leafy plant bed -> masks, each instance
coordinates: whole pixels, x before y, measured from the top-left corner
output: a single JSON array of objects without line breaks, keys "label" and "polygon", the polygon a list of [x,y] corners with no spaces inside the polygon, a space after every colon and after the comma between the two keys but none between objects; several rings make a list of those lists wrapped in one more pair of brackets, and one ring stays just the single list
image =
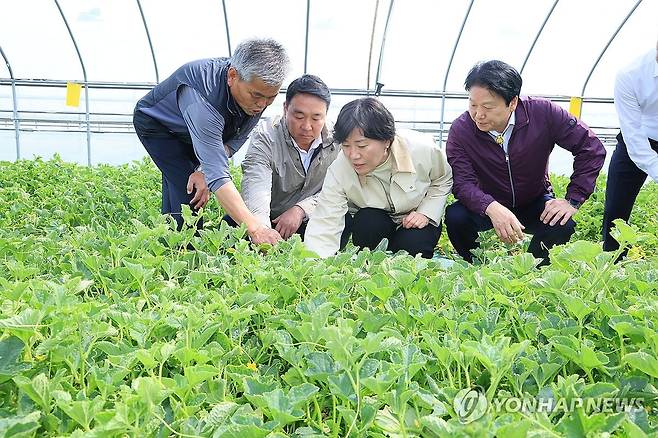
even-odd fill
[{"label": "leafy plant bed", "polygon": [[353,249],[323,261],[311,256],[297,238],[273,248],[253,248],[242,238],[245,231],[218,224],[219,211],[212,205],[205,219],[208,226],[196,236],[193,228],[177,233],[159,213],[160,174],[147,162],[121,167],[82,168],[55,160],[0,163],[0,435],[11,436],[141,437],[145,436],[290,437],[597,436],[655,437],[657,425],[658,343],[658,259],[656,255],[656,185],[647,185],[637,206],[638,227],[621,226],[621,237],[631,248],[629,259],[614,265],[615,254],[602,253],[595,224],[600,221],[598,193],[580,215],[582,240],[551,250],[552,265],[538,270],[530,254],[485,244],[485,265],[471,266],[459,261],[446,270],[436,261]]}]

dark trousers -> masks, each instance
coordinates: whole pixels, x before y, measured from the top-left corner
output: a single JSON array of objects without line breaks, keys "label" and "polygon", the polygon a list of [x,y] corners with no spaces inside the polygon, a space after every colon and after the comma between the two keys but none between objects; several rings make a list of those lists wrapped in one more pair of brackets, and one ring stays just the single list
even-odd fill
[{"label": "dark trousers", "polygon": [[[171,215],[176,220],[178,230],[183,227],[183,219],[181,215],[181,204],[189,204],[195,193],[187,194],[187,185],[189,177],[200,163],[194,152],[192,145],[186,143],[174,136],[158,137],[145,136],[138,134],[140,140],[158,168],[162,173],[162,213]],[[202,228],[202,221],[198,220],[197,227]]]},{"label": "dark trousers", "polygon": [[351,231],[353,245],[373,249],[385,238],[389,240],[388,249],[394,252],[403,250],[413,256],[420,254],[425,258],[432,258],[437,243],[441,233],[441,226],[437,227],[430,224],[421,229],[412,228],[406,229],[397,225],[386,211],[373,208],[362,208],[352,217],[347,214],[345,229],[340,245],[344,247],[343,240]]},{"label": "dark trousers", "polygon": [[[308,221],[303,221],[298,229],[295,233],[296,234],[300,235],[300,236],[303,241]],[[228,215],[224,215],[223,220],[228,223],[231,227],[238,227],[238,224],[227,214]],[[276,224],[272,223],[271,224],[271,228],[275,228]]]},{"label": "dark trousers", "polygon": [[[607,179],[603,225],[603,248],[607,251],[616,251],[619,247],[619,243],[609,233],[615,219],[622,219],[628,222],[634,204],[638,194],[647,177],[646,173],[637,167],[628,154],[626,145],[620,132],[617,136],[618,142],[609,166]],[[654,151],[658,152],[658,141],[649,140]]]},{"label": "dark trousers", "polygon": [[[571,219],[564,225],[557,224],[553,226],[543,223],[539,218],[545,207],[545,203],[553,197],[547,194],[539,197],[527,205],[510,209],[525,227],[524,232],[534,235],[527,250],[537,258],[545,259],[541,264],[548,264],[548,250],[555,245],[568,242],[575,229],[576,223]],[[458,201],[447,207],[445,220],[448,234],[450,241],[461,257],[472,264],[473,258],[471,251],[480,245],[476,242],[478,232],[487,230],[493,227],[491,220],[487,216],[483,216],[471,211]]]}]

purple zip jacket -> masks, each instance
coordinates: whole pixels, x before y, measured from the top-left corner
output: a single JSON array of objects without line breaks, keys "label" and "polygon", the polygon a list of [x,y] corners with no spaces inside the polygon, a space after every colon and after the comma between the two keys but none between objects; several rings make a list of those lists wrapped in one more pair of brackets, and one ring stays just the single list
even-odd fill
[{"label": "purple zip jacket", "polygon": [[591,129],[566,111],[548,100],[523,96],[520,100],[515,111],[515,123],[508,145],[508,156],[488,133],[479,130],[466,111],[451,124],[446,148],[447,158],[453,172],[453,192],[456,198],[470,210],[482,215],[494,199],[508,208],[522,206],[542,195],[554,192],[548,177],[548,166],[549,156],[556,143],[574,155],[574,169],[565,197],[583,203],[593,192],[597,177],[604,163],[606,152],[602,144]]}]

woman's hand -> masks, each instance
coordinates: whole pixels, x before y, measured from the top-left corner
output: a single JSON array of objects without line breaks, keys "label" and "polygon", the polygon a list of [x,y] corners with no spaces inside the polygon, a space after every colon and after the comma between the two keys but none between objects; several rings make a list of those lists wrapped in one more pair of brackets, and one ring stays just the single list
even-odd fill
[{"label": "woman's hand", "polygon": [[429,224],[429,218],[423,214],[413,211],[407,215],[403,218],[401,223],[403,227],[407,229],[414,228],[422,229]]}]

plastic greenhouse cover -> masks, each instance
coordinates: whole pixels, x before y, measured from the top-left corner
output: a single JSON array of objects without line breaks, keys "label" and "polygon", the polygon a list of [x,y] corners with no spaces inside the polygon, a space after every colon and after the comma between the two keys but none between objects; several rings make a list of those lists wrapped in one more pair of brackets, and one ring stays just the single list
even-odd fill
[{"label": "plastic greenhouse cover", "polygon": [[[82,66],[57,6],[58,2],[68,22],[91,82],[156,83],[155,57],[160,81],[186,61],[207,57],[226,56],[242,39],[258,36],[272,36],[286,45],[293,63],[289,81],[306,71],[321,76],[332,89],[373,90],[377,80],[384,84],[384,91],[398,90],[433,94],[442,90],[453,48],[459,39],[445,90],[451,93],[463,93],[463,80],[470,67],[479,60],[500,58],[520,69],[546,16],[552,11],[523,71],[523,94],[578,96],[600,53],[638,0],[499,0],[495,1],[375,0],[275,0],[195,0],[187,3],[171,0],[119,0],[111,2],[99,0],[23,0],[4,3],[0,21],[0,43],[17,79],[83,80]],[[635,57],[655,46],[658,1],[645,0],[639,5],[604,54],[590,78],[584,96],[611,98],[616,71]],[[21,119],[38,116],[39,111],[60,114],[74,121],[84,120],[84,107],[65,107],[62,88],[33,87],[19,84],[16,88]],[[400,122],[415,129],[438,131],[441,114],[441,99],[435,98],[381,96]],[[128,120],[137,99],[147,92],[143,89],[108,90],[93,88],[89,90],[91,120]],[[615,128],[617,120],[612,103],[585,102],[581,117],[593,127]],[[467,108],[465,99],[446,98],[444,120],[447,124]],[[0,110],[5,121],[12,116],[11,86],[0,85]],[[334,118],[342,105],[356,97],[335,93],[328,117]],[[280,95],[264,116],[280,114],[284,96]],[[141,6],[153,46],[153,57],[139,6]],[[11,146],[14,137],[3,132],[2,143]],[[3,79],[10,76],[5,66],[0,72]],[[459,31],[471,5],[461,36]],[[7,122],[2,129],[13,129]],[[390,20],[385,30],[390,7]]]}]

